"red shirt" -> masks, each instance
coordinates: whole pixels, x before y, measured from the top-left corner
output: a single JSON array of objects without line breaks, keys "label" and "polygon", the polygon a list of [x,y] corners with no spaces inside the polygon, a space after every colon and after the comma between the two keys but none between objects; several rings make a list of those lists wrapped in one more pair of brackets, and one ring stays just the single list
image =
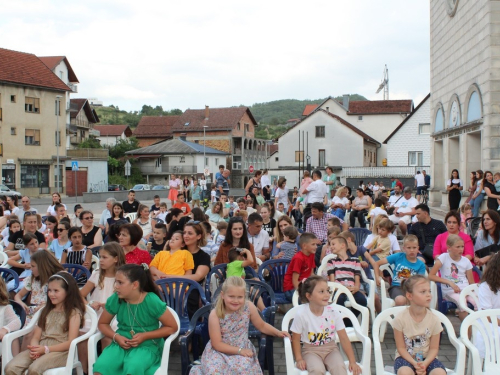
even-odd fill
[{"label": "red shirt", "polygon": [[151,259],[149,252],[142,250],[137,247],[132,251],[130,252],[125,255],[126,263],[127,264],[133,264],[142,265],[140,264],[145,263],[149,266]]},{"label": "red shirt", "polygon": [[191,209],[189,205],[190,204],[184,203],[175,203],[173,206],[173,208],[177,208],[181,209],[184,213],[185,214],[186,214],[190,213]]},{"label": "red shirt", "polygon": [[315,267],[315,255],[314,253],[308,256],[307,256],[301,251],[300,251],[294,255],[287,269],[286,273],[284,277],[284,283],[283,290],[286,291],[293,290],[295,289],[293,285],[292,278],[293,273],[299,273],[299,281],[309,277],[312,273]]}]

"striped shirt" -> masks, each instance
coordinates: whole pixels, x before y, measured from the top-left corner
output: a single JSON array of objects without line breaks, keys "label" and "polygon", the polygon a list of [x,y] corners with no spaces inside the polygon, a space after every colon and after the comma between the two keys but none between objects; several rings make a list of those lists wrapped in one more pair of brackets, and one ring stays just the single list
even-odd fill
[{"label": "striped shirt", "polygon": [[355,277],[357,274],[361,279],[361,267],[359,259],[352,257],[342,260],[338,258],[333,259],[328,262],[327,272],[328,276],[333,274],[335,278],[335,282],[337,282],[347,287],[355,287]]}]

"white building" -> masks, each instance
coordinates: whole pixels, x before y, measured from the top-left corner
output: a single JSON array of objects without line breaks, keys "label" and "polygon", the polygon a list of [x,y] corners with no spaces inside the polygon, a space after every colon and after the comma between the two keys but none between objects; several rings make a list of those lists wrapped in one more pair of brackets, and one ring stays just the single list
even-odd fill
[{"label": "white building", "polygon": [[132,135],[132,131],[128,125],[95,125],[94,128],[95,131],[99,132],[99,136],[95,137],[100,141],[101,146],[107,146],[112,147],[116,145],[119,140],[125,140]]},{"label": "white building", "polygon": [[430,94],[429,93],[407,118],[387,137],[383,143],[387,145],[387,167],[398,166],[430,166]]}]

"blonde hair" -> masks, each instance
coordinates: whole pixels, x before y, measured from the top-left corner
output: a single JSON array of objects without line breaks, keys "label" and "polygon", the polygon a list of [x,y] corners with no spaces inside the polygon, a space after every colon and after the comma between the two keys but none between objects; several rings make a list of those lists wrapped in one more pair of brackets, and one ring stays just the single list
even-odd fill
[{"label": "blonde hair", "polygon": [[214,309],[218,318],[220,319],[224,319],[226,311],[224,301],[222,297],[223,293],[226,293],[228,289],[232,287],[236,287],[243,288],[245,292],[245,302],[247,298],[246,285],[244,280],[240,277],[235,276],[231,276],[226,279],[222,285],[220,293],[216,300]]},{"label": "blonde hair", "polygon": [[450,234],[447,239],[446,244],[448,248],[454,246],[457,242],[461,241],[463,244],[464,240],[458,235],[454,234]]},{"label": "blonde hair", "polygon": [[415,235],[409,234],[411,235],[406,235],[403,240],[403,247],[409,242],[417,242],[418,244],[418,239]]},{"label": "blonde hair", "polygon": [[472,208],[470,204],[468,203],[466,203],[461,206],[460,211],[463,214],[465,214],[465,211],[468,210],[472,210]]},{"label": "blonde hair", "polygon": [[378,226],[381,220],[388,218],[386,215],[380,214],[381,215],[377,215],[375,219],[374,219],[372,231],[373,234],[378,235]]},{"label": "blonde hair", "polygon": [[9,297],[6,284],[4,279],[2,278],[0,278],[0,306],[5,306],[9,304]]},{"label": "blonde hair", "polygon": [[244,210],[240,210],[236,212],[235,216],[240,217],[242,217],[244,220],[246,222],[248,218],[248,211]]},{"label": "blonde hair", "polygon": [[344,187],[340,187],[342,188],[337,189],[337,191],[335,195],[340,198],[342,193],[346,190],[348,190]]},{"label": "blonde hair", "polygon": [[381,228],[388,230],[389,233],[393,232],[395,227],[395,226],[392,222],[392,221],[386,218],[383,219],[379,221],[378,226],[379,230]]}]

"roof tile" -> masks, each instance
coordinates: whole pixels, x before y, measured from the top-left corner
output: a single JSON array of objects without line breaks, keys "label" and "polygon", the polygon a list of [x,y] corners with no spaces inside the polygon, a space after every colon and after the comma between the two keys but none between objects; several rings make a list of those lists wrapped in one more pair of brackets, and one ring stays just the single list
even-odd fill
[{"label": "roof tile", "polygon": [[246,112],[256,126],[257,124],[248,107],[242,106],[241,107],[219,108],[208,108],[209,112],[208,119],[205,118],[205,109],[189,109],[184,112],[173,126],[172,129],[173,132],[179,132],[202,131],[204,126],[208,126],[211,131],[220,130],[230,130],[234,128],[244,115]]},{"label": "roof tile", "polygon": [[349,109],[348,114],[352,115],[363,114],[387,114],[406,113],[410,113],[413,109],[413,100],[379,100],[377,101],[351,101],[349,104]]},{"label": "roof tile", "polygon": [[74,83],[79,83],[79,82],[68,60],[65,56],[39,56],[38,58],[52,71],[56,74],[57,74],[54,70],[59,63],[60,63],[63,59],[68,69],[68,78],[69,82]]},{"label": "roof tile", "polygon": [[306,105],[302,114],[302,116],[307,116],[312,112],[318,107],[318,104],[310,104]]},{"label": "roof tile", "polygon": [[178,120],[180,116],[143,116],[139,122],[137,128],[133,131],[133,135],[138,138],[157,137],[168,137],[172,136],[172,125]]},{"label": "roof tile", "polygon": [[99,131],[100,132],[100,136],[121,136],[125,131],[125,135],[128,137],[133,133],[128,125],[95,125],[94,129]]}]

